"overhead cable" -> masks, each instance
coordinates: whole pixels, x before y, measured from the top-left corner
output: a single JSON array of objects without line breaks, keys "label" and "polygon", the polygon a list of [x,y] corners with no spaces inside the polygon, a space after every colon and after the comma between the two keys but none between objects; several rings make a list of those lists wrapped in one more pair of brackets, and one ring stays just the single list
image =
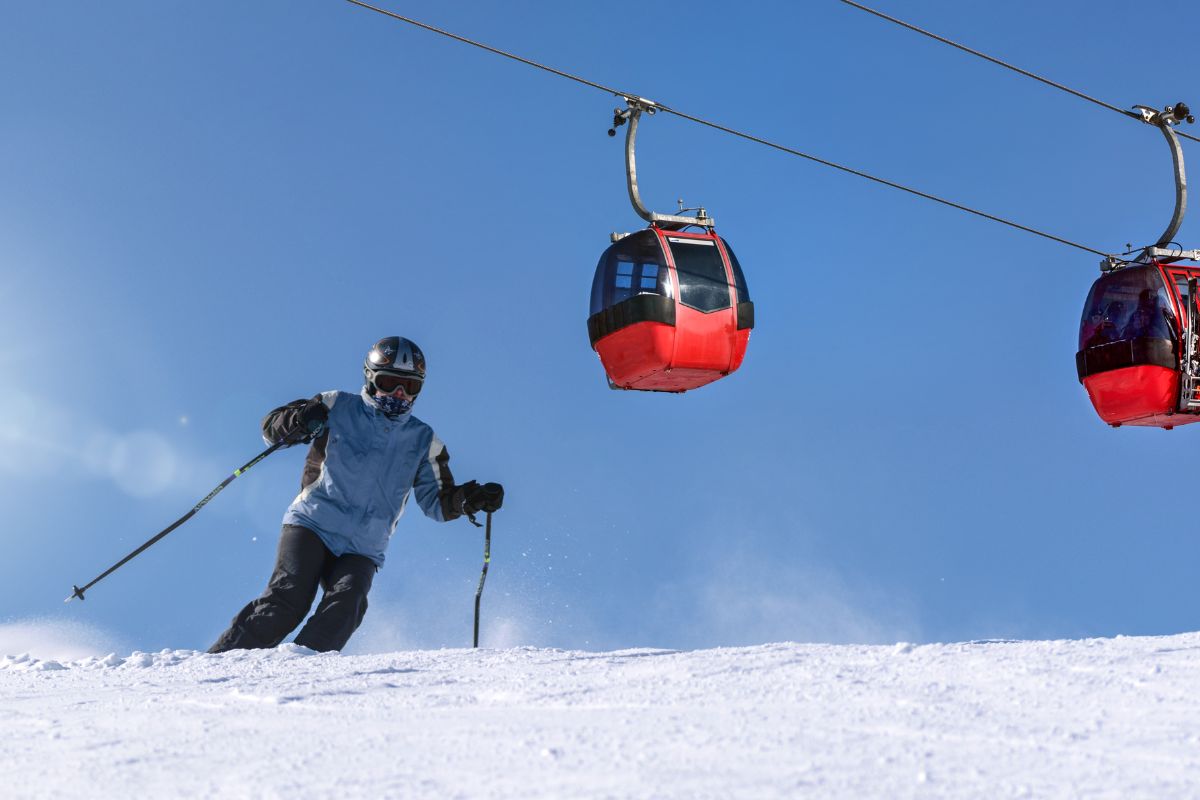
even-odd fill
[{"label": "overhead cable", "polygon": [[[660,111],[796,156],[977,216],[1096,255],[1108,257],[1108,253],[928,193],[855,169],[713,122],[683,112],[657,102],[652,105]],[[616,89],[563,71],[396,13],[359,0],[347,0],[349,3],[490,52],[625,99],[649,102],[635,94]]]},{"label": "overhead cable", "polygon": [[[994,57],[862,4],[853,0],[839,0],[843,3],[963,51],[1070,94],[1136,121],[1145,122],[1141,114],[1121,108]],[[1194,141],[1200,141],[1199,138],[1177,130],[1175,135]]]}]

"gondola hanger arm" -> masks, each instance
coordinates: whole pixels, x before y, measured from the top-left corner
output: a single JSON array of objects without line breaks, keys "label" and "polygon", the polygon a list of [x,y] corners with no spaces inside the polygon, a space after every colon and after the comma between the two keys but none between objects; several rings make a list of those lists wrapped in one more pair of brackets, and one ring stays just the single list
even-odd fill
[{"label": "gondola hanger arm", "polygon": [[1186,104],[1180,102],[1172,106],[1167,106],[1161,111],[1145,106],[1138,105],[1133,108],[1140,114],[1143,121],[1159,128],[1171,149],[1174,170],[1175,190],[1175,204],[1171,219],[1167,227],[1155,242],[1152,249],[1158,250],[1164,248],[1172,242],[1182,223],[1187,208],[1187,185],[1184,158],[1174,127],[1185,122],[1194,123],[1194,117]]},{"label": "gondola hanger arm", "polygon": [[1200,249],[1185,250],[1181,247],[1171,247],[1185,215],[1187,206],[1187,184],[1184,157],[1175,127],[1184,123],[1193,124],[1194,118],[1189,107],[1183,101],[1171,106],[1166,106],[1160,111],[1150,106],[1136,105],[1130,114],[1159,129],[1163,135],[1171,151],[1174,171],[1175,193],[1175,202],[1172,216],[1164,232],[1149,246],[1133,249],[1121,255],[1126,256],[1139,252],[1132,262],[1116,255],[1110,255],[1101,261],[1101,272],[1118,270],[1130,264],[1142,264],[1156,262],[1173,262],[1181,260],[1200,260]]},{"label": "gondola hanger arm", "polygon": [[[661,214],[648,210],[642,201],[637,180],[636,161],[636,138],[639,119],[642,113],[652,115],[661,109],[667,110],[653,101],[636,96],[622,95],[628,106],[624,109],[614,109],[613,125],[608,131],[609,136],[615,136],[617,128],[627,124],[625,148],[625,157],[628,195],[635,212],[642,218],[651,224],[662,228],[676,230],[689,226],[698,226],[710,229],[715,227],[715,220],[708,216],[704,207],[698,207],[696,216],[683,216],[679,214]],[[681,211],[684,204],[680,201]]]}]

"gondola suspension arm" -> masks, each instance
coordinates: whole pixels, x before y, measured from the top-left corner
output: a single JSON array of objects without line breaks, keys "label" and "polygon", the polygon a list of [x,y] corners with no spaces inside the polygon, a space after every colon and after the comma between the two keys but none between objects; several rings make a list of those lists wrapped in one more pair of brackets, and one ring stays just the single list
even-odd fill
[{"label": "gondola suspension arm", "polygon": [[623,110],[619,108],[614,109],[613,123],[607,134],[616,136],[616,128],[628,124],[625,143],[625,157],[628,195],[636,213],[650,224],[667,229],[679,229],[691,225],[713,228],[716,224],[703,207],[698,207],[696,217],[662,214],[648,210],[642,202],[637,181],[636,162],[636,138],[639,120],[642,113],[653,115],[660,109],[659,105],[647,99],[633,96],[623,96],[628,106]]},{"label": "gondola suspension arm", "polygon": [[1143,121],[1159,128],[1171,149],[1175,184],[1175,204],[1171,219],[1167,227],[1152,246],[1145,248],[1139,260],[1147,262],[1157,259],[1168,258],[1175,260],[1182,258],[1200,259],[1200,250],[1184,251],[1180,248],[1168,249],[1181,226],[1187,207],[1187,180],[1182,149],[1174,128],[1183,122],[1192,123],[1194,119],[1187,105],[1181,102],[1158,111],[1148,106],[1135,106]]}]

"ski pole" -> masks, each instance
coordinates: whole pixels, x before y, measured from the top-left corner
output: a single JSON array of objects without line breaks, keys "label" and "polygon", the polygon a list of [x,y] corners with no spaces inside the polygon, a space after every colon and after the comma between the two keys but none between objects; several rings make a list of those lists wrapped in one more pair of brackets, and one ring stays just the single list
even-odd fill
[{"label": "ski pole", "polygon": [[67,604],[76,597],[84,601],[84,592],[187,521],[230,483],[236,478],[277,450],[289,443],[285,440],[272,445],[243,466],[232,473],[189,511],[165,529],[160,532],[91,581],[82,587],[73,585],[73,594],[64,600]]},{"label": "ski pole", "polygon": [[487,512],[485,534],[484,557],[480,580],[475,597],[474,635],[473,644],[474,649],[478,647],[479,639],[480,601],[490,562],[490,546],[492,515],[492,511]]}]

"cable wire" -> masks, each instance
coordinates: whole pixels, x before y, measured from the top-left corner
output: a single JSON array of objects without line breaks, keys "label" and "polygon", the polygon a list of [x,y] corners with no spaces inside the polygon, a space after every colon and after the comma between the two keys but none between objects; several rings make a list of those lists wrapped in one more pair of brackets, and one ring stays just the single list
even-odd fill
[{"label": "cable wire", "polygon": [[632,97],[633,96],[612,88],[499,49],[445,30],[370,4],[359,0],[346,0],[353,4],[392,18],[476,47],[487,51],[554,74],[593,88],[616,95]]},{"label": "cable wire", "polygon": [[893,188],[1020,230],[1088,252],[1102,256],[1108,256],[1105,252],[963,205],[895,182],[775,143],[747,133],[742,132],[672,109],[660,106],[662,110],[693,122],[791,154]]},{"label": "cable wire", "polygon": [[[993,63],[1107,109],[1137,121],[1144,122],[1142,115],[1116,106],[994,57],[867,6],[853,0],[840,0],[840,2],[868,13]],[[1200,138],[1175,130],[1176,136],[1200,142]]]},{"label": "cable wire", "polygon": [[[686,113],[656,102],[654,106],[656,110],[671,114],[695,123],[845,172],[995,222],[1102,257],[1109,256],[1106,252],[1051,234],[885,179],[713,122]],[[610,87],[554,68],[373,5],[361,0],[346,0],[352,4],[484,50],[628,100],[638,98],[638,95]]]}]

